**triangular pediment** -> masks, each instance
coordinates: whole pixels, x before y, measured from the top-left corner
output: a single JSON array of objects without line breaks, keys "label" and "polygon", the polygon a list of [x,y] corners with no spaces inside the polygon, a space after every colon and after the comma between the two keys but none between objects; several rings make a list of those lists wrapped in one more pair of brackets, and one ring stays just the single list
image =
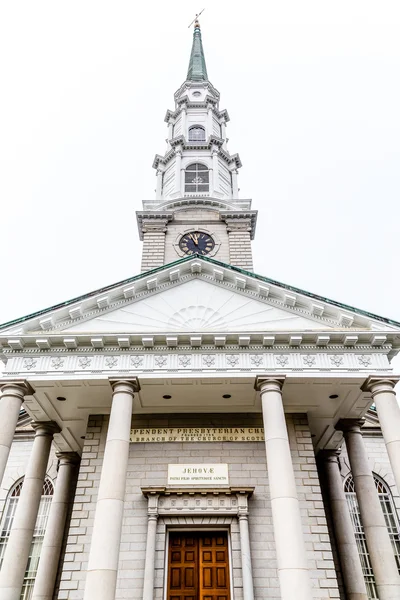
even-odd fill
[{"label": "triangular pediment", "polygon": [[[379,333],[400,333],[400,324],[242,270],[208,258],[192,257],[183,259],[37,313],[3,325],[0,329],[0,343],[7,344],[16,349],[23,347],[24,342],[19,343],[18,336],[38,336],[38,345],[46,349],[46,343],[39,336],[56,335],[124,333],[129,335],[134,333],[181,332],[259,332],[263,334],[278,332],[309,332],[334,331],[350,334],[354,332],[371,332],[371,341],[377,333],[378,343],[385,343],[387,337]],[[10,337],[14,343],[9,344]]]},{"label": "triangular pediment", "polygon": [[136,300],[120,308],[104,312],[92,319],[71,325],[63,330],[66,334],[81,333],[95,334],[100,333],[182,332],[237,332],[325,330],[327,324],[314,320],[243,294],[234,289],[227,289],[214,283],[197,278],[193,278],[177,286],[164,290],[145,298]]}]

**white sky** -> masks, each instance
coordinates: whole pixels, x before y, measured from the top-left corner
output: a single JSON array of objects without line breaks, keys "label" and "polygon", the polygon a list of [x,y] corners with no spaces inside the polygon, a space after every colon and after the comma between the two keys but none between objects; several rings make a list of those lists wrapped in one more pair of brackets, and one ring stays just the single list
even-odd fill
[{"label": "white sky", "polygon": [[209,78],[221,93],[221,108],[226,108],[231,118],[228,128],[230,152],[239,152],[243,163],[239,181],[242,198],[253,197],[253,208],[260,210],[254,250],[255,272],[315,293],[400,321],[399,287],[400,97],[400,5],[398,1],[318,0],[148,2],[85,0],[56,1],[3,1],[0,10],[0,135],[1,265],[0,322],[8,321],[139,273],[141,245],[138,239],[135,210],[140,210],[142,198],[154,198],[155,172],[151,166],[155,153],[164,153],[167,128],[163,120],[167,108],[173,109],[173,93],[185,79],[192,41],[192,30],[187,27],[197,11],[206,6],[201,22]]}]

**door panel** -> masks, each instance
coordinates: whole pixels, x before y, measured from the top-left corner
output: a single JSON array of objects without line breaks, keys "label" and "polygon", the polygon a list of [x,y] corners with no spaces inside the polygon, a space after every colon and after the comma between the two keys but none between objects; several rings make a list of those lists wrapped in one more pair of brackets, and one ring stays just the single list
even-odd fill
[{"label": "door panel", "polygon": [[171,532],[169,545],[168,579],[167,600],[230,600],[229,577],[228,546],[227,534],[223,532],[208,533],[196,532]]}]

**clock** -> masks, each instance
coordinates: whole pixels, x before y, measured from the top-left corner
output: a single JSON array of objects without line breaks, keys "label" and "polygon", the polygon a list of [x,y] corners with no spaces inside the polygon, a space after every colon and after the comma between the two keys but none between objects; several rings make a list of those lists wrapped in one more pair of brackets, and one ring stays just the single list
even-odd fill
[{"label": "clock", "polygon": [[210,253],[215,247],[215,243],[212,237],[208,234],[199,231],[196,231],[185,234],[180,240],[179,243],[179,247],[185,254],[190,255],[195,254],[206,255]]}]

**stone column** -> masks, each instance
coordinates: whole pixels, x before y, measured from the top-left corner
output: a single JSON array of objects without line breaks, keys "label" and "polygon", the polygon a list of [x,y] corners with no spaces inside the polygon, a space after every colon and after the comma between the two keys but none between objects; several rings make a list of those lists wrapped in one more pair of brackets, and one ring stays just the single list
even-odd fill
[{"label": "stone column", "polygon": [[238,514],[241,550],[242,577],[243,583],[243,600],[254,600],[254,594],[252,568],[249,531],[247,495],[237,494],[238,502]]},{"label": "stone column", "polygon": [[153,600],[154,590],[155,566],[155,555],[156,535],[158,516],[158,502],[159,494],[149,494],[148,499],[148,524],[146,550],[145,560],[144,581],[143,595],[142,600]]},{"label": "stone column", "polygon": [[55,422],[37,422],[33,424],[36,433],[23,484],[3,562],[0,574],[0,600],[19,600],[27,564],[44,483],[51,445],[54,433],[60,432],[60,428]]},{"label": "stone column", "polygon": [[51,503],[48,520],[41,550],[39,563],[33,591],[32,600],[52,600],[60,556],[70,496],[71,487],[75,466],[79,463],[80,459],[79,455],[74,452],[60,452],[56,454],[59,460],[58,474],[55,485],[54,495]]},{"label": "stone column", "polygon": [[31,395],[35,392],[26,380],[16,380],[14,381],[0,383],[0,387],[2,394],[0,398],[0,486],[2,481],[7,463],[10,450],[23,400],[25,395]]},{"label": "stone column", "polygon": [[350,514],[347,503],[338,461],[340,450],[324,450],[319,453],[318,457],[323,467],[326,481],[329,501],[332,517],[333,526],[346,594],[347,600],[368,600],[367,592],[355,536]]},{"label": "stone column", "polygon": [[362,420],[352,419],[345,419],[338,422],[335,429],[343,430],[357,498],[371,562],[375,578],[378,594],[380,600],[394,600],[400,598],[400,580],[392,546],[378,495],[368,460],[361,431]]},{"label": "stone column", "polygon": [[134,392],[139,391],[139,381],[135,378],[130,380],[110,379],[113,395],[110,418],[95,514],[84,596],[84,600],[114,600],[115,596],[123,515],[126,479],[128,461],[133,401]]},{"label": "stone column", "polygon": [[370,391],[372,395],[376,408],[383,436],[394,476],[398,492],[400,493],[400,409],[394,388],[400,377],[391,376],[387,377],[377,377],[371,376],[366,381],[362,387],[362,391]]},{"label": "stone column", "polygon": [[278,571],[281,591],[281,600],[310,600],[312,596],[301,518],[284,411],[281,390],[285,377],[281,376],[272,377],[264,376],[258,376],[256,380],[256,389],[260,390],[263,416],[265,441],[274,533],[277,556]]}]

